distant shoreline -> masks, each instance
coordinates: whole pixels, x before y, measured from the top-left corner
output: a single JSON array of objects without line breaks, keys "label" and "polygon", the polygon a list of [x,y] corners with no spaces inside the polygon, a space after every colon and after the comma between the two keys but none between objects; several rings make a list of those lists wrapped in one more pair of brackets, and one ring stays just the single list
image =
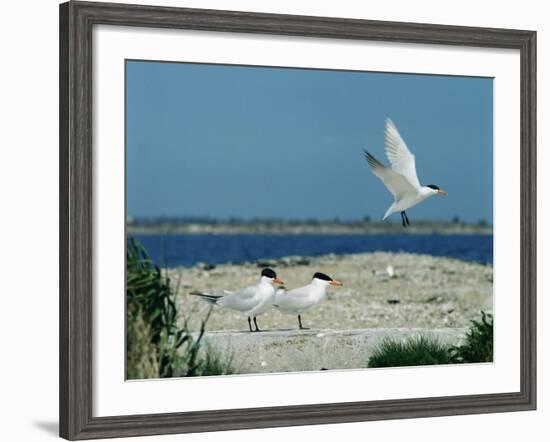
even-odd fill
[{"label": "distant shoreline", "polygon": [[139,224],[127,223],[127,235],[154,235],[165,234],[198,235],[202,234],[225,235],[251,234],[262,235],[374,235],[397,234],[424,234],[465,235],[473,234],[484,235],[491,235],[493,231],[492,225],[480,224],[471,224],[447,222],[431,222],[419,221],[405,228],[399,223],[372,222],[340,223],[321,222],[317,223],[239,223],[235,224],[223,223],[187,223],[177,224],[171,223],[149,224]]}]

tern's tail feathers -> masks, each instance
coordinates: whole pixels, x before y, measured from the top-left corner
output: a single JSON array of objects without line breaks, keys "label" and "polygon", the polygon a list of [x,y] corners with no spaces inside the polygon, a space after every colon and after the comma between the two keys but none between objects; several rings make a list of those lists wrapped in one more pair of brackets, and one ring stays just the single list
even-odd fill
[{"label": "tern's tail feathers", "polygon": [[390,215],[393,213],[394,213],[394,209],[395,203],[391,205],[386,212],[383,217],[382,220],[384,220]]},{"label": "tern's tail feathers", "polygon": [[205,301],[211,304],[216,304],[219,299],[223,297],[223,295],[219,295],[201,292],[197,291],[190,292],[190,295],[197,296],[198,296]]}]

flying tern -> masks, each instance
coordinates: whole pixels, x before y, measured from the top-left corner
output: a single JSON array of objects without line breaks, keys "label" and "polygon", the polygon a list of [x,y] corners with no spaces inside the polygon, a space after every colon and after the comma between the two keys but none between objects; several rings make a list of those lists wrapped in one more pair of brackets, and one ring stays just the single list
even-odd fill
[{"label": "flying tern", "polygon": [[[222,293],[208,293],[195,291],[190,294],[199,296],[204,300],[212,304],[244,313],[247,317],[250,332],[255,331],[261,331],[258,326],[256,317],[272,308],[275,297],[275,288],[274,284],[284,284],[272,269],[267,268],[262,270],[258,284],[244,288],[234,292],[223,290]],[[253,318],[255,330],[252,329],[251,318]]]},{"label": "flying tern", "polygon": [[303,287],[293,289],[288,291],[278,290],[275,298],[274,307],[285,313],[297,314],[300,329],[308,329],[302,326],[301,313],[305,310],[319,304],[325,297],[327,285],[342,286],[341,282],[333,279],[324,273],[317,272],[313,276],[311,282],[307,285]]},{"label": "flying tern", "polygon": [[401,212],[402,221],[403,228],[410,224],[406,210],[418,204],[427,198],[434,195],[446,195],[447,193],[435,185],[431,184],[423,187],[418,180],[415,163],[415,157],[410,151],[398,131],[393,122],[388,117],[385,127],[385,152],[392,167],[386,167],[365,149],[365,156],[370,166],[372,171],[385,185],[394,197],[394,202],[388,209],[383,218],[384,221],[391,213]]}]

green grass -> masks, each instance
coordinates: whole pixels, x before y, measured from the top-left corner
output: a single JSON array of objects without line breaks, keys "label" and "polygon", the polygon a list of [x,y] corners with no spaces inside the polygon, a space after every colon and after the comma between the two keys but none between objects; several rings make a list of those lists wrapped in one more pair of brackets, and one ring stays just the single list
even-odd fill
[{"label": "green grass", "polygon": [[368,367],[372,368],[450,364],[492,362],[493,358],[493,316],[481,311],[481,320],[471,320],[472,324],[467,333],[463,344],[456,346],[445,345],[435,338],[423,336],[401,340],[385,340],[373,353],[368,362]]},{"label": "green grass", "polygon": [[452,347],[450,351],[452,356],[453,362],[458,363],[468,363],[489,362],[493,362],[493,334],[494,320],[492,315],[482,312],[482,316],[480,321],[472,320],[472,324],[466,336],[465,342],[461,345]]},{"label": "green grass", "polygon": [[166,377],[199,376],[231,374],[231,361],[226,362],[221,355],[214,353],[212,349],[200,349],[210,311],[202,321],[200,331],[194,334],[188,329],[187,319],[175,303],[175,296],[168,278],[162,275],[160,268],[152,261],[144,247],[136,239],[128,238],[127,245],[126,299],[127,303],[127,379],[136,379]]},{"label": "green grass", "polygon": [[234,373],[232,366],[232,357],[228,359],[223,357],[209,348],[206,352],[206,357],[203,359],[201,364],[198,369],[198,376],[209,376],[221,374],[229,375]]},{"label": "green grass", "polygon": [[389,340],[385,340],[374,352],[370,358],[367,366],[371,368],[388,367],[412,366],[421,365],[434,365],[447,364],[451,363],[451,357],[448,347],[443,345],[435,338],[420,336],[401,341]]}]

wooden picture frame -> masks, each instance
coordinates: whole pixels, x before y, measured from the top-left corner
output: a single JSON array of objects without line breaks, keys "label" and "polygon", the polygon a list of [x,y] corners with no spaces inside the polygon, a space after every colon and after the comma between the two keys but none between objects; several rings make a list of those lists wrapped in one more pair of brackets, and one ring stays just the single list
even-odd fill
[{"label": "wooden picture frame", "polygon": [[[81,2],[69,2],[60,5],[60,435],[69,440],[288,426],[450,415],[531,410],[536,408],[536,33],[532,31],[480,28],[319,17],[315,17]],[[389,400],[161,414],[96,417],[92,416],[92,249],[92,173],[94,165],[92,150],[92,29],[97,24],[282,35],[495,48],[512,48],[520,51],[521,75],[521,291],[520,295],[521,311],[521,387],[520,392],[444,397]]]}]

